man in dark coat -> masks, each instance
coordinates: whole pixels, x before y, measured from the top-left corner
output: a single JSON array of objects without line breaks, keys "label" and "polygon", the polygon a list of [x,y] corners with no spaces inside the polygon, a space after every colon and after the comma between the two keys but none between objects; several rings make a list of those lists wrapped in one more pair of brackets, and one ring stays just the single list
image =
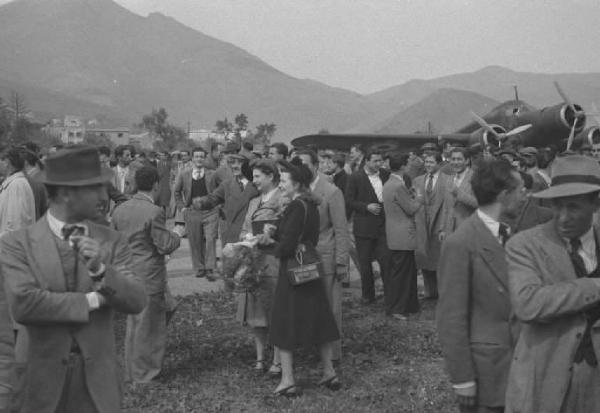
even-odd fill
[{"label": "man in dark coat", "polygon": [[510,216],[516,213],[523,196],[523,184],[519,174],[504,160],[485,160],[480,163],[474,172],[471,183],[479,208],[458,227],[443,243],[438,269],[439,299],[436,318],[440,343],[452,384],[461,412],[500,413],[504,412],[504,401],[507,379],[514,345],[518,337],[518,325],[511,309],[508,288],[508,272],[503,245],[507,237],[507,225],[499,221],[501,216]]},{"label": "man in dark coat", "polygon": [[383,208],[383,186],[389,177],[389,173],[381,168],[383,164],[383,157],[381,152],[376,150],[369,150],[364,159],[364,166],[349,176],[345,196],[347,209],[353,213],[353,233],[355,237],[361,275],[362,300],[365,305],[375,302],[375,294],[372,261],[377,260],[379,264],[382,277],[383,279],[386,265],[387,251],[385,228],[385,216]]}]

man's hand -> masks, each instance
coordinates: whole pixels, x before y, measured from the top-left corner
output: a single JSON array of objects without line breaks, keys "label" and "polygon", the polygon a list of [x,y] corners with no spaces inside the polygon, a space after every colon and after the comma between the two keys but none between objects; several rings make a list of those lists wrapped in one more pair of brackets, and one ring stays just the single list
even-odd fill
[{"label": "man's hand", "polygon": [[377,203],[372,203],[367,205],[367,209],[371,214],[375,215],[379,215],[381,212],[381,205]]},{"label": "man's hand", "polygon": [[99,271],[101,267],[102,262],[101,251],[99,242],[91,238],[84,236],[71,236],[70,238],[79,251],[79,253],[84,259],[85,264],[87,268],[91,273],[95,273]]},{"label": "man's hand", "polygon": [[203,197],[197,197],[192,199],[192,207],[195,209],[201,210],[204,209],[204,201]]},{"label": "man's hand", "polygon": [[173,229],[172,232],[176,233],[179,237],[182,237],[185,233],[185,226],[180,224],[176,224]]},{"label": "man's hand", "polygon": [[467,406],[471,407],[476,405],[477,399],[476,400],[477,392],[477,387],[474,382],[471,386],[464,388],[454,388],[454,391],[457,397],[459,405]]}]

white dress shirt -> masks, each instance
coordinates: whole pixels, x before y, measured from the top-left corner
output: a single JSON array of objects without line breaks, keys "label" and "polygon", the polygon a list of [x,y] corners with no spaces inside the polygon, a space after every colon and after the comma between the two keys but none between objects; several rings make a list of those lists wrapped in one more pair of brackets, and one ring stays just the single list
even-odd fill
[{"label": "white dress shirt", "polygon": [[129,172],[129,167],[122,167],[119,165],[117,165],[117,175],[119,188],[118,188],[120,192],[124,192],[125,188],[125,179],[127,175]]},{"label": "white dress shirt", "polygon": [[205,169],[203,168],[193,168],[192,171],[192,179],[194,180],[198,180],[203,178],[205,174]]},{"label": "white dress shirt", "polygon": [[459,187],[462,183],[469,169],[470,168],[466,168],[459,174],[455,174],[453,181],[454,185],[457,187]]},{"label": "white dress shirt", "polygon": [[[578,253],[582,258],[586,268],[588,274],[592,273],[597,267],[598,263],[596,253],[596,245],[593,227],[591,227],[588,231],[579,238],[581,242],[581,247],[579,248]],[[570,249],[570,240],[564,239],[566,243],[568,251]]]},{"label": "white dress shirt", "polygon": [[365,167],[365,172],[373,188],[378,200],[378,202],[383,202],[383,184],[380,176],[379,171],[373,174],[369,173]]}]

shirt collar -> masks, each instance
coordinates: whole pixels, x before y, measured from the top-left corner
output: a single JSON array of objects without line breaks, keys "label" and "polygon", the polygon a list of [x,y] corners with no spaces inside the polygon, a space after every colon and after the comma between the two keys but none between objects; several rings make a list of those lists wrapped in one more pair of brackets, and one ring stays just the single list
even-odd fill
[{"label": "shirt collar", "polygon": [[392,176],[399,180],[402,184],[405,184],[404,177],[402,175],[394,173],[391,173],[390,176]]},{"label": "shirt collar", "polygon": [[500,222],[494,219],[485,213],[480,209],[477,209],[476,212],[478,216],[483,222],[485,225],[492,233],[496,239],[499,235],[499,232]]},{"label": "shirt collar", "polygon": [[154,204],[154,199],[153,201],[152,197],[147,194],[143,193],[139,191],[136,193],[136,197],[139,198],[143,198],[141,199],[146,200],[153,204]]},{"label": "shirt collar", "polygon": [[[49,226],[52,233],[58,238],[63,239],[62,229],[67,224],[60,220],[53,215],[49,209],[46,215]],[[75,223],[84,228],[84,236],[88,236],[89,231],[88,226],[84,223]]]},{"label": "shirt collar", "polygon": [[3,190],[7,188],[10,183],[20,177],[25,177],[24,173],[20,171],[14,173],[9,176],[3,181],[1,185],[0,190]]},{"label": "shirt collar", "polygon": [[320,178],[319,174],[317,172],[316,177],[311,183],[310,186],[311,191],[314,191],[318,182]]},{"label": "shirt collar", "polygon": [[[589,254],[595,254],[595,249],[596,247],[595,243],[594,228],[592,225],[589,230],[581,236],[579,238],[581,242],[581,249]],[[563,238],[568,248],[570,248],[570,239]]]},{"label": "shirt collar", "polygon": [[268,202],[278,190],[280,188],[276,187],[275,188],[263,195],[261,199],[264,202]]},{"label": "shirt collar", "polygon": [[379,177],[380,172],[378,169],[378,171],[374,173],[370,173],[366,167],[363,168],[365,172],[368,177]]}]

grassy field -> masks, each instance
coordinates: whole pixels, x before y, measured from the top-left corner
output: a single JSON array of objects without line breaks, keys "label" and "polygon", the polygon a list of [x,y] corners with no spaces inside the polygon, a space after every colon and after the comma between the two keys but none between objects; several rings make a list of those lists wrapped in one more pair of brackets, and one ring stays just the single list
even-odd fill
[{"label": "grassy field", "polygon": [[[405,323],[385,316],[381,303],[364,308],[349,293],[344,299],[344,358],[337,369],[343,384],[342,389],[336,392],[320,388],[316,384],[320,377],[319,363],[316,351],[299,351],[296,357],[296,378],[305,395],[293,401],[270,394],[278,382],[264,375],[254,373],[252,369],[255,359],[253,341],[249,331],[233,321],[234,307],[232,297],[226,292],[187,296],[170,324],[167,354],[163,371],[154,383],[142,386],[125,386],[124,410],[129,413],[138,412],[409,412],[451,412],[454,407],[435,332],[433,302],[422,302],[422,312]],[[118,337],[122,349],[124,319],[120,317]]]}]

